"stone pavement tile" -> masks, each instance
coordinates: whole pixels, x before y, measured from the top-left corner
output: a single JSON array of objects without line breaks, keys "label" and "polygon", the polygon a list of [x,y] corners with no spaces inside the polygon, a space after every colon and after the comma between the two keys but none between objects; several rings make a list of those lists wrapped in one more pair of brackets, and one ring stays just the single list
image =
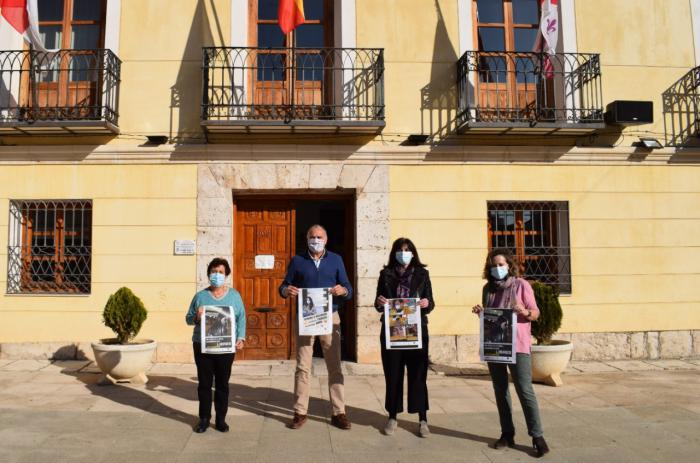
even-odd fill
[{"label": "stone pavement tile", "polygon": [[12,395],[25,395],[29,393],[33,395],[48,395],[57,393],[65,385],[61,384],[51,383],[47,384],[43,383],[36,383],[22,383],[9,386],[3,389],[2,393]]},{"label": "stone pavement tile", "polygon": [[664,422],[658,423],[658,427],[687,441],[700,446],[700,432],[698,431],[700,423],[690,424],[686,421],[666,421]]},{"label": "stone pavement tile", "polygon": [[271,366],[269,375],[272,376],[293,377],[294,373],[296,369],[296,362],[285,362]]},{"label": "stone pavement tile", "polygon": [[646,422],[651,422],[653,423],[671,421],[696,421],[700,424],[700,414],[694,413],[678,405],[672,404],[664,404],[660,405],[650,405],[630,407],[626,407],[628,411],[640,417]]},{"label": "stone pavement tile", "polygon": [[94,361],[89,363],[84,367],[80,370],[80,373],[86,373],[101,374],[101,371]]},{"label": "stone pavement tile", "polygon": [[16,361],[15,359],[0,359],[0,369],[5,366]]},{"label": "stone pavement tile", "polygon": [[311,446],[312,451],[308,449],[299,451],[292,450],[282,453],[278,450],[274,452],[259,452],[254,461],[261,463],[278,463],[283,460],[286,463],[326,463],[332,460],[332,455],[327,452],[315,450],[313,446]]},{"label": "stone pavement tile", "polygon": [[119,432],[113,445],[114,452],[143,451],[154,451],[163,452],[174,451],[179,452],[183,450],[188,441],[189,437],[193,432],[191,428],[187,427],[180,428],[169,428],[167,432],[160,432],[158,428],[149,429],[137,428],[128,428]]},{"label": "stone pavement tile", "polygon": [[96,404],[98,399],[92,396],[52,394],[47,396],[27,395],[17,396],[13,398],[8,398],[0,399],[0,408],[55,411],[61,410],[66,411],[86,411]]},{"label": "stone pavement tile", "polygon": [[383,369],[381,364],[360,364],[350,363],[346,365],[350,376],[383,376]]},{"label": "stone pavement tile", "polygon": [[619,360],[617,361],[606,361],[605,363],[609,365],[622,371],[641,371],[658,370],[662,370],[663,368],[644,361],[638,360]]},{"label": "stone pavement tile", "polygon": [[48,384],[52,383],[57,384],[81,384],[85,385],[97,383],[103,375],[99,374],[78,372],[68,373],[52,372],[44,370],[35,373],[35,375],[30,382],[33,384],[41,383]]},{"label": "stone pavement tile", "polygon": [[93,449],[45,449],[33,449],[21,454],[17,461],[21,463],[45,463],[48,461],[59,462],[82,463],[92,463],[96,461],[103,455],[103,451],[97,452]]},{"label": "stone pavement tile", "polygon": [[14,448],[37,448],[50,437],[50,432],[44,431],[34,431],[17,426],[19,427],[4,429],[0,430],[0,442],[2,442],[2,447],[7,449]]},{"label": "stone pavement tile", "polygon": [[7,371],[38,371],[50,365],[51,361],[47,360],[17,360],[4,366],[0,370],[4,372]]},{"label": "stone pavement tile", "polygon": [[[520,444],[516,440],[516,448],[512,449],[508,448],[495,450],[490,448],[482,450],[482,452],[488,459],[492,463],[533,462],[533,457],[531,451],[530,445],[524,445]],[[562,463],[568,463],[568,460],[562,459],[560,455],[550,453],[538,461]]]},{"label": "stone pavement tile", "polygon": [[265,377],[270,376],[270,372],[272,367],[271,365],[250,365],[233,363],[235,364],[232,367],[232,376],[263,376]]},{"label": "stone pavement tile", "polygon": [[83,368],[87,366],[91,362],[86,360],[58,360],[53,362],[41,370],[43,372],[71,373],[74,373],[79,371]]},{"label": "stone pavement tile", "polygon": [[266,420],[259,435],[258,448],[258,456],[262,452],[289,453],[290,455],[313,451],[331,453],[331,445],[328,426],[325,422],[318,422],[310,419],[301,429],[295,430],[288,429],[282,424],[278,422],[270,423],[271,420]]},{"label": "stone pavement tile", "polygon": [[228,434],[220,433],[212,427],[204,433],[200,434],[192,432],[183,450],[183,454],[216,453],[224,455],[239,454],[239,461],[244,460],[257,453],[259,437],[259,433],[232,429]]},{"label": "stone pavement tile", "polygon": [[581,372],[586,373],[615,372],[620,371],[620,370],[606,363],[600,362],[590,361],[592,362],[571,362],[571,367],[581,371]]},{"label": "stone pavement tile", "polygon": [[687,462],[697,461],[700,454],[700,445],[692,444],[686,444],[680,445],[672,443],[643,440],[633,443],[625,443],[625,447],[631,450],[638,456],[641,461],[649,461],[654,463]]},{"label": "stone pavement tile", "polygon": [[615,427],[626,426],[631,423],[639,422],[639,417],[623,407],[607,407],[605,408],[595,408],[579,410],[575,409],[569,410],[572,415],[586,423],[593,426],[604,426]]},{"label": "stone pavement tile", "polygon": [[554,447],[550,446],[551,452],[544,458],[553,461],[571,463],[600,463],[604,462],[625,463],[649,463],[649,460],[642,458],[639,454],[634,451],[618,445],[610,445],[608,446],[574,447]]},{"label": "stone pavement tile", "polygon": [[691,362],[687,362],[682,360],[647,360],[646,362],[650,364],[664,369],[665,370],[677,370],[700,369],[700,365],[697,365]]},{"label": "stone pavement tile", "polygon": [[196,365],[189,363],[155,363],[147,372],[147,376],[154,375],[196,375]]},{"label": "stone pavement tile", "polygon": [[[560,425],[553,425],[544,420],[543,425],[546,441],[554,448],[562,448],[591,447],[612,445],[615,443],[603,427],[599,428],[585,424],[577,423],[573,425],[565,425],[558,423]],[[523,438],[528,444],[531,442],[526,436],[526,429],[523,419],[522,424],[519,428],[523,430]]]},{"label": "stone pavement tile", "polygon": [[253,463],[255,460],[255,454],[246,455],[236,454],[232,454],[225,452],[213,452],[206,450],[205,451],[191,452],[184,452],[178,455],[177,459],[170,461],[174,463],[227,463],[225,462],[238,463],[244,461],[247,463]]},{"label": "stone pavement tile", "polygon": [[150,396],[132,397],[122,397],[124,396],[110,398],[109,396],[98,396],[95,402],[88,410],[92,412],[107,412],[140,413],[146,413],[146,411],[153,403],[154,399]]},{"label": "stone pavement tile", "polygon": [[155,451],[133,450],[122,451],[116,450],[108,450],[101,459],[93,460],[97,463],[122,463],[126,462],[133,463],[170,463],[178,461],[180,453],[173,451]]},{"label": "stone pavement tile", "polygon": [[491,412],[495,410],[495,403],[489,399],[483,397],[479,397],[475,399],[469,398],[436,398],[430,397],[430,402],[433,403],[441,408],[447,413],[474,413]]}]

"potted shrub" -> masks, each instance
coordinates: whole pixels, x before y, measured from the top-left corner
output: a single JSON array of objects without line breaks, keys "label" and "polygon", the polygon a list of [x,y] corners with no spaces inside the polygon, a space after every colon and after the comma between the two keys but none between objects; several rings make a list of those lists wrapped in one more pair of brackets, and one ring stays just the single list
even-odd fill
[{"label": "potted shrub", "polygon": [[537,304],[540,310],[539,320],[532,322],[532,335],[538,342],[532,346],[532,373],[533,381],[541,382],[553,386],[562,386],[561,374],[565,369],[570,359],[573,345],[570,341],[560,340],[553,340],[552,337],[557,331],[561,325],[563,314],[558,298],[558,292],[555,287],[539,282],[533,282],[532,286]]},{"label": "potted shrub", "polygon": [[105,376],[106,382],[115,383],[119,382],[144,383],[148,381],[145,372],[149,365],[156,347],[156,342],[152,340],[135,339],[147,317],[147,311],[142,302],[130,289],[123,287],[110,296],[103,311],[103,323],[115,332],[116,338],[104,339],[92,344],[96,363]]}]

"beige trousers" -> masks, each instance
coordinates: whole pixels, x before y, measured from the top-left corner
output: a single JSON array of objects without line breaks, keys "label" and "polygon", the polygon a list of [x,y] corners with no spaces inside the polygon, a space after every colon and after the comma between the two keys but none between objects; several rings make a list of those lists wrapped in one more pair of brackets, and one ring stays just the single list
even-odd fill
[{"label": "beige trousers", "polygon": [[[333,329],[331,334],[318,336],[322,349],[328,372],[329,395],[333,410],[333,415],[345,414],[344,395],[344,379],[341,368],[340,321],[339,315],[336,311],[333,315]],[[297,363],[295,375],[295,400],[294,411],[300,415],[306,415],[308,411],[310,380],[310,372],[312,363],[314,336],[297,336]]]}]

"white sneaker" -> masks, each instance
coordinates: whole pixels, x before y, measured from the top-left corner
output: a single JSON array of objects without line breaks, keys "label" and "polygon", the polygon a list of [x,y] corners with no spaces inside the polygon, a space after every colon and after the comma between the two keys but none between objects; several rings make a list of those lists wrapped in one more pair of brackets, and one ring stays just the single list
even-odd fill
[{"label": "white sneaker", "polygon": [[419,429],[418,433],[420,437],[425,438],[427,438],[430,434],[430,432],[427,421],[420,420],[419,425]]},{"label": "white sneaker", "polygon": [[395,431],[397,428],[397,420],[395,419],[389,418],[385,427],[384,430],[385,435],[393,435]]}]

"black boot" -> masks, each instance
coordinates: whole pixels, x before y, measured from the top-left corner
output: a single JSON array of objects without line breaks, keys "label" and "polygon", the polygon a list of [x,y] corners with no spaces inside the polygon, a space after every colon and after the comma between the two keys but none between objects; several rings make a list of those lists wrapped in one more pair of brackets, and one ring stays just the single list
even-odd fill
[{"label": "black boot", "polygon": [[210,423],[210,419],[206,418],[200,418],[199,422],[194,428],[194,432],[197,433],[205,433],[208,428]]},{"label": "black boot", "polygon": [[549,448],[544,438],[542,436],[538,437],[534,437],[532,441],[533,445],[533,449],[536,457],[541,457],[545,455],[545,454],[549,452]]},{"label": "black boot", "polygon": [[492,443],[491,446],[492,448],[497,449],[505,447],[514,448],[515,446],[514,438],[514,434],[502,433],[499,439]]},{"label": "black boot", "polygon": [[216,419],[215,429],[223,433],[225,433],[229,431],[229,425],[222,419],[223,420]]}]

